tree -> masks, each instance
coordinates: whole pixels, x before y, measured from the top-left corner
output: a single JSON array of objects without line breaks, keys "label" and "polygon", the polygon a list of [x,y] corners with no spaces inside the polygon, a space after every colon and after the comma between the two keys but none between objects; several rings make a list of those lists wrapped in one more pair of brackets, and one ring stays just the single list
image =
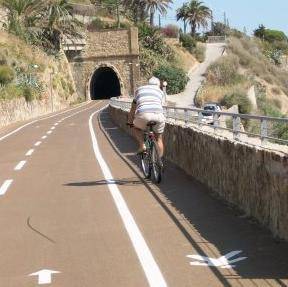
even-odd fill
[{"label": "tree", "polygon": [[266,28],[265,27],[262,23],[255,31],[254,29],[254,36],[260,38],[260,39],[264,39],[265,35]]},{"label": "tree", "polygon": [[149,13],[150,17],[150,26],[154,26],[154,16],[156,11],[160,11],[158,12],[162,15],[165,14],[168,8],[169,8],[169,4],[172,3],[172,0],[142,0],[142,1],[145,6],[146,11]]},{"label": "tree", "polygon": [[191,26],[191,34],[194,38],[196,35],[196,29],[202,27],[207,28],[208,26],[208,20],[212,18],[212,13],[210,9],[201,2],[198,0],[192,0],[188,5],[188,15],[187,19],[189,22]]},{"label": "tree", "polygon": [[73,19],[72,14],[72,7],[67,0],[47,0],[49,1],[41,0],[3,0],[3,5],[8,11],[8,21],[7,30],[10,32],[15,34],[33,44],[36,44],[46,48],[52,48],[58,50],[60,49],[60,42],[63,35],[80,36],[79,29],[81,23]]},{"label": "tree", "polygon": [[187,27],[188,11],[188,5],[189,4],[185,3],[181,7],[177,9],[176,14],[177,21],[182,20],[183,20],[184,26],[184,34],[186,34]]}]

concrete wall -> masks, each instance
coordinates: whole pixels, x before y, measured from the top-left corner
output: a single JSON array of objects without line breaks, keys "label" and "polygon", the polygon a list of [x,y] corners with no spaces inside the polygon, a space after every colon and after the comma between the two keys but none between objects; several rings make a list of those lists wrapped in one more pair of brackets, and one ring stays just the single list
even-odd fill
[{"label": "concrete wall", "polygon": [[133,27],[128,30],[107,30],[91,32],[87,32],[86,45],[84,49],[79,55],[75,55],[69,59],[73,72],[74,79],[77,87],[78,94],[87,98],[90,98],[89,91],[90,81],[94,73],[99,67],[104,66],[112,68],[116,73],[120,81],[122,95],[128,95],[132,94],[140,79],[139,55],[138,36],[138,29]]},{"label": "concrete wall", "polygon": [[[166,150],[165,153],[166,158],[180,167],[188,174],[209,187],[227,201],[236,205],[241,209],[249,216],[253,216],[263,225],[270,229],[274,235],[288,240],[288,159],[287,155],[282,154],[218,137],[204,133],[194,128],[168,123],[165,130],[164,138]],[[109,107],[110,113],[115,122],[128,132],[126,125],[127,113],[115,108]]]}]

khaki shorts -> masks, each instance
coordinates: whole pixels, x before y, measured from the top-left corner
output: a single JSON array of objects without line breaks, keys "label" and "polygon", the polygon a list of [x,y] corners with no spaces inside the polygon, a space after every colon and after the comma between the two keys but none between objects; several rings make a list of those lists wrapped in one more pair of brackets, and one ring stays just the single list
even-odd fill
[{"label": "khaki shorts", "polygon": [[158,134],[162,134],[164,132],[165,124],[165,118],[163,114],[161,113],[138,113],[140,114],[136,114],[134,119],[133,123],[135,127],[142,130],[146,130],[147,128],[147,123],[153,121],[157,122],[156,123],[156,124],[157,125],[153,126],[153,131]]}]

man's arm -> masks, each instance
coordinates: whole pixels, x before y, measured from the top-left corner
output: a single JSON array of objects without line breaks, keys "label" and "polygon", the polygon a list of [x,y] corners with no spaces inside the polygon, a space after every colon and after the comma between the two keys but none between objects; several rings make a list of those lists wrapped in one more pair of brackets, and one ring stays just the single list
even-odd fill
[{"label": "man's arm", "polygon": [[130,111],[128,115],[128,123],[132,124],[133,122],[136,110],[136,103],[135,98],[132,102]]}]

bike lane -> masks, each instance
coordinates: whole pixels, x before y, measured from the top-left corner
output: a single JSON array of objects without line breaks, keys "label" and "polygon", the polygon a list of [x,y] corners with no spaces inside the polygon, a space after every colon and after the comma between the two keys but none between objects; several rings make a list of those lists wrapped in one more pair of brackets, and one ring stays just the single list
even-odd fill
[{"label": "bike lane", "polygon": [[[112,147],[108,147],[108,141],[103,133],[97,132],[99,145],[115,179],[150,248],[169,286],[288,286],[288,261],[286,255],[288,251],[288,244],[274,239],[269,232],[262,229],[256,224],[243,217],[238,211],[211,196],[211,191],[204,186],[196,182],[173,165],[167,164],[164,175],[164,181],[158,187],[150,183],[144,184],[138,176],[119,156]],[[137,172],[140,172],[138,158],[133,154],[137,148],[133,140],[113,123],[105,110],[100,118],[103,128],[112,142]],[[96,118],[93,125],[97,126]]]}]

